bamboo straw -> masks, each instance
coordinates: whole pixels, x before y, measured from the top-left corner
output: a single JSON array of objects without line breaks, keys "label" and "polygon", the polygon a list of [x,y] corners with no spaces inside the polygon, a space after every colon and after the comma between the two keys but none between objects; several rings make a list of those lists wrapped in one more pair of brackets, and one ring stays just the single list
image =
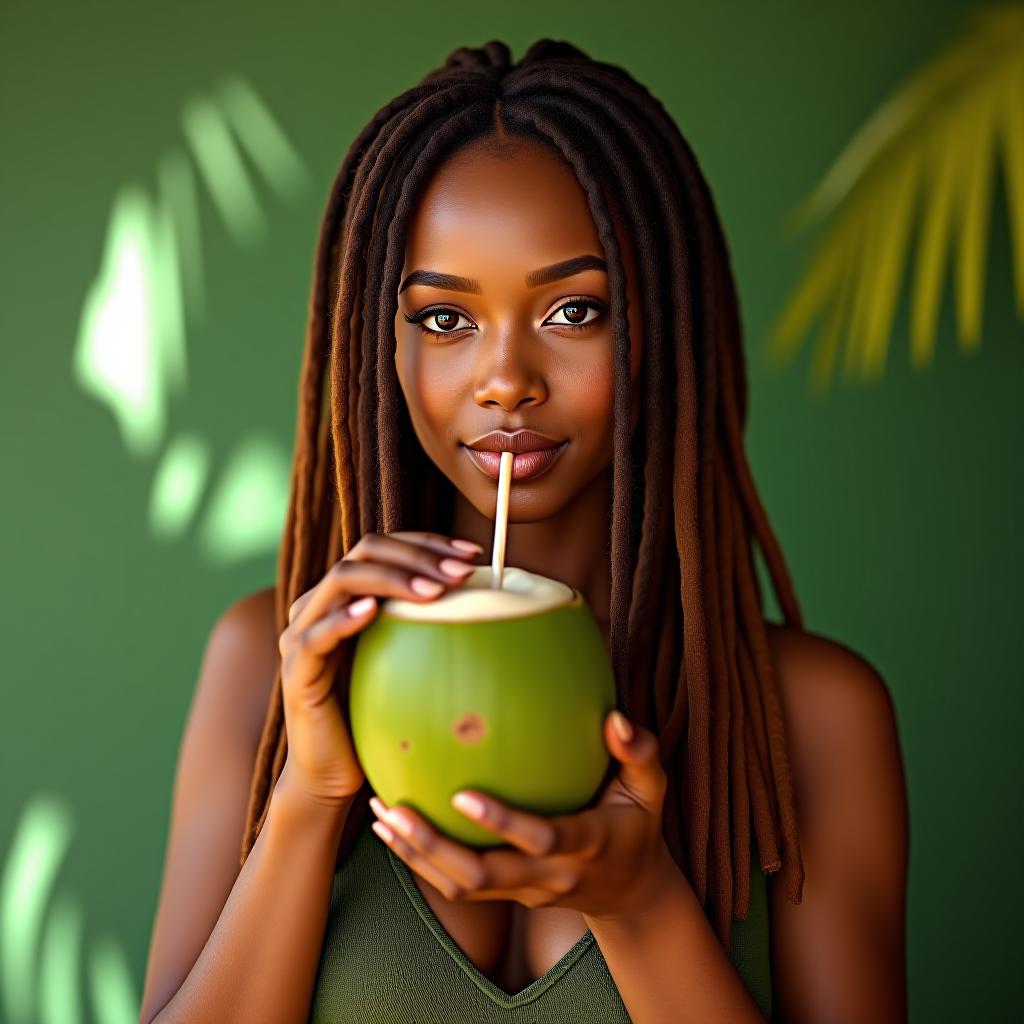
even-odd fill
[{"label": "bamboo straw", "polygon": [[508,510],[514,457],[514,453],[505,451],[501,453],[499,472],[494,536],[492,549],[491,572],[491,589],[502,589],[507,530]]}]

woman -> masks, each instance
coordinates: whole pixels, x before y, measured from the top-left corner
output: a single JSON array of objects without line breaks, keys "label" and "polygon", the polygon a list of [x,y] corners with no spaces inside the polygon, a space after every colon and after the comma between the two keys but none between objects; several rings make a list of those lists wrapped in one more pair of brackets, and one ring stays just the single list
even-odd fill
[{"label": "woman", "polygon": [[[142,1020],[494,1021],[896,1021],[905,1019],[904,942],[907,812],[896,722],[885,684],[869,663],[839,644],[804,631],[785,564],[759,500],[742,447],[746,386],[736,295],[719,222],[697,162],[664,109],[621,68],[593,61],[570,44],[541,39],[514,66],[503,42],[453,51],[443,67],[382,109],[354,143],[334,182],[318,241],[288,520],[276,584],[231,606],[212,630],[181,751],[164,879],[147,970]],[[605,741],[620,769],[586,811],[551,819],[521,813],[480,792],[483,821],[508,843],[485,853],[448,840],[408,808],[391,809],[372,798],[352,747],[344,713],[353,644],[388,595],[427,602],[459,584],[491,543],[496,484],[471,446],[493,430],[506,451],[560,448],[544,473],[514,479],[505,561],[576,586],[597,616],[615,669],[621,713],[605,722]],[[786,624],[766,623],[752,555],[755,541],[763,553]]]}]

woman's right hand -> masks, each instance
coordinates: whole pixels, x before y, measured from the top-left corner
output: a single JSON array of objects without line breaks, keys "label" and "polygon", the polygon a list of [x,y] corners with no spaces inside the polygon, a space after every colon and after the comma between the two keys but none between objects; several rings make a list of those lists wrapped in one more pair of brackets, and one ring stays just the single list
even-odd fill
[{"label": "woman's right hand", "polygon": [[288,749],[286,764],[289,784],[320,803],[336,806],[350,803],[365,779],[333,685],[339,661],[338,643],[368,626],[377,612],[377,597],[395,597],[427,603],[464,582],[474,566],[470,559],[483,553],[479,546],[471,553],[440,534],[412,531],[384,534],[366,533],[345,556],[335,563],[315,586],[294,601],[289,611],[289,623],[278,640],[282,661],[282,690]]}]

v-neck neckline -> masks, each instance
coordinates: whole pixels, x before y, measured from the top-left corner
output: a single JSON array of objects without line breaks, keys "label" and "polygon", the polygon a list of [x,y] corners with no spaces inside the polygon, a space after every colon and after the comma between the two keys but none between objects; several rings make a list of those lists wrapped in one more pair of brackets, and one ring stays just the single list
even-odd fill
[{"label": "v-neck neckline", "polygon": [[508,993],[483,974],[452,938],[438,919],[418,888],[408,866],[386,844],[381,843],[393,870],[416,911],[431,932],[477,988],[498,1005],[504,1008],[517,1007],[530,1002],[548,989],[574,965],[594,942],[594,935],[590,929],[544,974],[517,993]]}]

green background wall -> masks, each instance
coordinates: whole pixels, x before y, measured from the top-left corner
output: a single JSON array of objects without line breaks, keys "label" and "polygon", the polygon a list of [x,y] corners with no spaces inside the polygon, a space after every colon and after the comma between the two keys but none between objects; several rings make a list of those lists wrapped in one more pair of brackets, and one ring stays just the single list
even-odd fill
[{"label": "green background wall", "polygon": [[[981,349],[968,357],[955,349],[951,291],[947,284],[935,365],[923,374],[909,367],[903,305],[881,383],[839,382],[823,400],[807,389],[808,351],[781,372],[769,369],[761,353],[768,327],[799,278],[807,239],[785,240],[780,224],[876,106],[960,27],[973,5],[945,0],[857,3],[445,3],[237,5],[33,4],[8,0],[0,8],[0,282],[0,401],[3,700],[0,710],[0,865],[8,869],[26,810],[56,800],[49,832],[55,877],[39,899],[52,929],[51,974],[16,983],[40,998],[32,1019],[70,1019],[76,996],[45,991],[48,984],[81,987],[84,1019],[122,1020],[139,997],[161,869],[178,744],[208,629],[227,603],[274,580],[276,530],[253,523],[250,546],[217,558],[217,518],[240,487],[269,488],[270,528],[290,455],[312,251],[327,189],[350,142],[376,109],[437,65],[453,47],[503,38],[517,57],[538,37],[567,38],[598,58],[625,66],[664,102],[697,152],[723,218],[739,285],[752,386],[748,448],[765,503],[791,564],[809,628],[849,644],[879,668],[896,702],[909,786],[912,825],[907,956],[912,1020],[1011,1020],[1022,1003],[1019,779],[1023,705],[1019,645],[1022,489],[1022,325],[1014,316],[1005,198],[998,182]],[[199,180],[202,304],[185,329],[187,374],[150,449],[132,448],[109,404],[83,388],[74,366],[84,308],[100,270],[115,197],[132,185],[155,197],[161,160],[189,152],[181,113],[194,97],[212,96],[227,73],[248,81],[285,132],[306,170],[306,187],[287,197],[252,172],[266,233],[248,246],[231,231]],[[207,470],[177,532],[156,534],[150,502],[168,448],[190,438],[208,453]],[[32,951],[0,950],[10,970],[35,962]]]}]

